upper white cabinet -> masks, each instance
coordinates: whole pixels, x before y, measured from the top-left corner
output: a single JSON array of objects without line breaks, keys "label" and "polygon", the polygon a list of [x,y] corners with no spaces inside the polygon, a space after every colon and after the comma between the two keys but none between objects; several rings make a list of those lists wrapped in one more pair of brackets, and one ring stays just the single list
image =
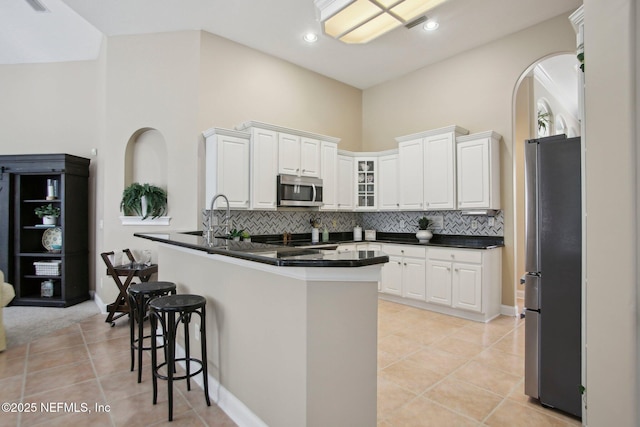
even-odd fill
[{"label": "upper white cabinet", "polygon": [[398,188],[400,209],[409,210],[422,210],[424,202],[423,200],[424,186],[423,145],[422,138],[418,138],[412,140],[400,142],[398,147],[399,153],[399,171]]},{"label": "upper white cabinet", "polygon": [[378,160],[378,168],[379,172],[378,177],[378,206],[379,210],[397,210],[399,207],[399,196],[398,191],[399,185],[398,176],[399,172],[398,165],[398,154],[390,154],[386,155],[380,156]]},{"label": "upper white cabinet", "polygon": [[251,128],[250,163],[251,167],[250,172],[251,181],[250,190],[250,208],[257,210],[275,210],[277,207],[277,197],[276,176],[277,178],[278,141],[277,132],[272,130],[257,128]]},{"label": "upper white cabinet", "polygon": [[456,126],[446,127],[395,138],[399,146],[399,204],[401,209],[408,210],[433,210],[456,209],[456,149],[455,145],[456,137],[468,134],[466,129]]},{"label": "upper white cabinet", "polygon": [[300,174],[304,176],[320,177],[321,159],[320,149],[321,143],[318,139],[314,139],[306,137],[301,137],[300,143],[301,145],[300,170]]},{"label": "upper white cabinet", "polygon": [[[203,133],[206,139],[205,146],[206,179],[205,192],[205,205],[208,209],[211,200],[216,194],[221,193],[228,197],[230,208],[243,209],[249,208],[250,147],[250,133],[218,128],[212,128]],[[215,208],[225,208],[223,199],[217,199]]]},{"label": "upper white cabinet", "polygon": [[337,151],[337,144],[331,142],[321,141],[321,174],[320,176],[323,181],[323,206],[319,209],[324,210],[336,210],[338,207],[337,181],[338,182],[337,170],[338,166]]},{"label": "upper white cabinet", "polygon": [[356,210],[377,210],[377,191],[379,174],[378,173],[378,159],[375,157],[355,157],[355,192]]},{"label": "upper white cabinet", "polygon": [[351,156],[339,153],[337,157],[337,210],[354,210],[354,188],[353,184],[354,168],[354,158]]},{"label": "upper white cabinet", "polygon": [[453,132],[448,132],[443,134],[428,136],[424,138],[424,190],[425,210],[450,209],[455,209],[456,205],[456,181],[455,158],[455,136]]},{"label": "upper white cabinet", "polygon": [[279,145],[278,150],[278,169],[279,173],[292,175],[316,177],[320,177],[320,140],[286,133],[279,133],[278,136]]},{"label": "upper white cabinet", "polygon": [[467,209],[500,209],[500,182],[499,143],[501,136],[493,131],[489,131],[456,138],[457,154],[457,208],[462,210]]}]

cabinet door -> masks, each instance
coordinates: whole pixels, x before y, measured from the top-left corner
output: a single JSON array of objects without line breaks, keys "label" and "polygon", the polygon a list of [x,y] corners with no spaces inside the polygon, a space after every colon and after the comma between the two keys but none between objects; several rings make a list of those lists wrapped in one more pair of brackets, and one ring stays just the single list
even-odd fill
[{"label": "cabinet door", "polygon": [[[232,136],[220,135],[217,138],[217,181],[216,192],[225,194],[229,201],[230,208],[249,208],[249,140]],[[216,203],[216,208],[224,208],[224,201],[220,198]]]},{"label": "cabinet door", "polygon": [[489,138],[482,138],[481,139],[462,142],[457,144],[457,172],[458,194],[458,209],[475,208],[491,208],[489,195],[490,189]]},{"label": "cabinet door", "polygon": [[455,174],[455,149],[453,133],[431,136],[424,138],[424,191],[425,209],[429,210],[440,209],[455,209],[456,205]]},{"label": "cabinet door", "polygon": [[323,181],[323,205],[320,210],[333,210],[337,209],[337,155],[337,144],[329,142],[322,142],[321,147],[321,177]]},{"label": "cabinet door", "polygon": [[453,263],[452,293],[452,305],[456,308],[460,308],[476,312],[482,312],[482,307],[481,301],[482,293],[482,269],[480,265],[464,264]]},{"label": "cabinet door", "polygon": [[442,261],[429,259],[427,262],[426,300],[429,302],[450,306],[452,302],[451,277],[451,263]]},{"label": "cabinet door", "polygon": [[400,208],[406,210],[423,210],[424,185],[423,144],[421,139],[399,143],[399,198]]},{"label": "cabinet door", "polygon": [[398,155],[381,156],[379,159],[379,170],[378,189],[379,193],[378,202],[378,208],[381,210],[396,210],[399,208],[398,189]]},{"label": "cabinet door", "polygon": [[278,172],[281,174],[300,175],[300,159],[301,153],[300,138],[299,136],[282,133],[278,133]]},{"label": "cabinet door", "polygon": [[353,182],[354,158],[349,156],[338,155],[338,171],[337,194],[338,210],[353,210],[354,206],[354,189]]},{"label": "cabinet door", "polygon": [[373,210],[377,209],[377,197],[378,175],[378,158],[355,158],[355,208],[359,210]]},{"label": "cabinet door", "polygon": [[402,258],[395,256],[389,256],[389,262],[384,265],[381,270],[381,292],[401,296],[402,294],[402,272],[403,268],[402,263]]},{"label": "cabinet door", "polygon": [[424,259],[404,257],[402,261],[403,265],[402,280],[402,285],[403,297],[415,299],[423,301],[426,299],[426,263]]},{"label": "cabinet door", "polygon": [[320,140],[303,137],[300,140],[300,175],[305,176],[316,177],[320,177]]},{"label": "cabinet door", "polygon": [[276,182],[278,170],[277,168],[278,154],[278,140],[276,131],[255,128],[252,130],[251,153],[251,208],[256,209],[275,210],[277,201],[276,193],[277,187]]}]

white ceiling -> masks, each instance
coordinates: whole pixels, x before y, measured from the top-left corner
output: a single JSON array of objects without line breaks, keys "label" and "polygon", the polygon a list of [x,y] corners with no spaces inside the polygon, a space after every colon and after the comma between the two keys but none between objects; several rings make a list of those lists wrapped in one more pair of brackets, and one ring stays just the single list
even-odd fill
[{"label": "white ceiling", "polygon": [[425,32],[420,25],[410,30],[401,27],[365,45],[348,45],[322,35],[317,43],[310,45],[301,39],[307,31],[321,32],[312,0],[40,0],[51,12],[38,14],[23,0],[0,0],[0,64],[81,60],[96,58],[102,33],[108,36],[187,30],[205,30],[280,58],[361,89],[367,88],[460,53],[579,7],[582,0],[450,0],[428,13],[428,17],[439,20],[440,28],[434,32]]}]

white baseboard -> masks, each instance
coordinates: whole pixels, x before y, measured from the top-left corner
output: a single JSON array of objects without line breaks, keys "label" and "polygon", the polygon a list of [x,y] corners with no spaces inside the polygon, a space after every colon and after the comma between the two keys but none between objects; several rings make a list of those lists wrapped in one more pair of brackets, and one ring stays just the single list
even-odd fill
[{"label": "white baseboard", "polygon": [[516,306],[501,305],[500,313],[503,315],[508,316],[514,317],[518,316],[518,307]]},{"label": "white baseboard", "polygon": [[[269,426],[265,423],[256,415],[241,401],[219,383],[217,379],[208,374],[208,385],[210,400],[223,410],[239,427],[267,427]],[[204,391],[203,375],[201,373],[191,379]],[[176,343],[176,358],[185,358],[185,353],[184,348],[180,345]],[[186,368],[184,360],[178,363],[184,368]]]},{"label": "white baseboard", "polygon": [[107,313],[107,309],[106,305],[102,300],[98,294],[97,291],[94,295],[94,300],[99,309],[102,314],[106,314]]}]

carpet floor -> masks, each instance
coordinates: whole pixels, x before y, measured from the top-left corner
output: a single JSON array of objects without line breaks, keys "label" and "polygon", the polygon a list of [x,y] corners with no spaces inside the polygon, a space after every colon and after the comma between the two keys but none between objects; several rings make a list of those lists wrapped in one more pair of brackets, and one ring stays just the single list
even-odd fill
[{"label": "carpet floor", "polygon": [[54,331],[65,328],[97,314],[101,312],[93,300],[89,300],[78,304],[64,308],[12,306],[4,307],[4,322],[8,349],[34,340],[49,334]]}]

